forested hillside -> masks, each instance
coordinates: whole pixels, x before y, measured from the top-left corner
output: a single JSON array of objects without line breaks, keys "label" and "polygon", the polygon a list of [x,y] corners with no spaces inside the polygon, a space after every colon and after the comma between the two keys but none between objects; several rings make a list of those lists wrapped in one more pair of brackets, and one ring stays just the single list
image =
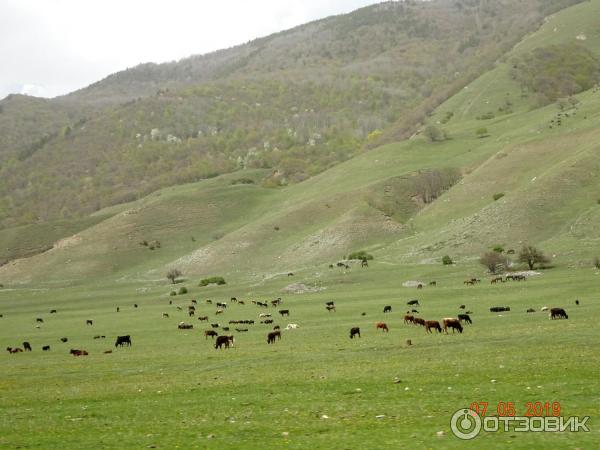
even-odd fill
[{"label": "forested hillside", "polygon": [[524,35],[538,28],[546,15],[578,1],[572,0],[541,1],[439,0],[428,2],[388,2],[311,23],[229,49],[162,65],[148,64],[117,73],[85,89],[51,101],[11,96],[0,103],[0,226],[5,227],[81,216],[113,204],[136,199],[165,186],[194,181],[247,168],[269,168],[265,178],[257,181],[268,188],[302,181],[383,142],[400,139],[413,133],[435,107],[493,64]]}]

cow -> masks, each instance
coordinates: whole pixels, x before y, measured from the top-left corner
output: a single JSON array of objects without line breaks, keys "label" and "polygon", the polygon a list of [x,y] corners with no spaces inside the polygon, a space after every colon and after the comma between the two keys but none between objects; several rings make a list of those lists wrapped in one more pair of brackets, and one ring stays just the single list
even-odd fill
[{"label": "cow", "polygon": [[223,309],[227,308],[227,303],[225,302],[217,302],[216,304],[217,308],[221,308]]},{"label": "cow", "polygon": [[183,322],[181,322],[178,324],[178,328],[181,329],[193,329],[193,325],[191,324],[187,324]]},{"label": "cow", "polygon": [[410,315],[411,314],[406,314],[404,317],[404,323],[406,324],[410,323],[414,323],[414,316]]},{"label": "cow", "polygon": [[239,300],[238,303],[238,304],[243,305],[245,305],[245,302],[243,300]]},{"label": "cow", "polygon": [[260,318],[270,318],[273,316],[269,313],[261,313],[257,316]]},{"label": "cow", "polygon": [[407,305],[412,306],[420,306],[418,299],[414,299],[409,301],[408,300]]},{"label": "cow", "polygon": [[277,306],[281,304],[282,303],[282,299],[281,298],[277,298],[277,299],[271,301],[271,305],[273,306]]},{"label": "cow", "polygon": [[273,319],[267,319],[263,321],[261,321],[261,324],[270,324],[274,322]]},{"label": "cow", "polygon": [[459,309],[465,309],[466,307],[467,306],[463,304],[459,306]]},{"label": "cow", "polygon": [[366,259],[362,259],[361,262],[361,267],[368,267],[368,261]]},{"label": "cow", "polygon": [[461,333],[463,332],[463,328],[461,324],[459,319],[451,318],[445,318],[444,317],[443,322],[444,331],[448,334],[448,328],[452,328],[454,334],[454,330],[458,330],[460,334]]},{"label": "cow", "polygon": [[134,303],[134,308],[138,308],[138,304],[136,303]]},{"label": "cow", "polygon": [[272,344],[275,343],[276,338],[281,339],[281,335],[280,331],[271,331],[273,332],[269,332],[267,336],[267,342],[268,344]]},{"label": "cow", "polygon": [[542,307],[540,309],[542,312],[547,311],[548,311],[549,308],[546,306]]},{"label": "cow", "polygon": [[361,337],[360,332],[360,328],[358,327],[352,327],[350,330],[350,338],[352,339],[356,336]]},{"label": "cow", "polygon": [[238,332],[247,332],[248,330],[248,328],[236,328],[234,329]]},{"label": "cow", "polygon": [[128,346],[128,347],[132,345],[130,335],[125,335],[123,336],[117,336],[117,338],[115,344],[115,349],[117,346],[121,346],[122,347],[124,345]]},{"label": "cow", "polygon": [[431,281],[430,283],[429,281],[429,286],[437,286],[437,285],[436,281]]},{"label": "cow", "polygon": [[465,285],[469,285],[473,286],[475,283],[474,281],[470,280],[465,280],[464,283]]},{"label": "cow", "polygon": [[289,277],[294,276],[294,273],[292,272],[290,272],[286,275]]},{"label": "cow", "polygon": [[188,305],[188,310],[195,311],[195,306],[193,305]]},{"label": "cow", "polygon": [[377,324],[376,322],[376,329],[381,329],[382,331],[389,332],[389,329],[386,323],[382,322],[378,322]]},{"label": "cow", "polygon": [[425,320],[423,318],[419,318],[415,317],[413,322],[415,326],[416,325],[420,325],[425,327]]},{"label": "cow", "polygon": [[60,339],[61,341],[61,342],[65,343],[69,340],[68,339],[67,337],[64,337]]},{"label": "cow", "polygon": [[336,307],[333,305],[327,305],[326,308],[329,312],[334,311],[332,312],[336,312]]},{"label": "cow", "polygon": [[193,317],[195,315],[195,311],[193,310],[189,310],[188,312],[188,316],[191,317]]},{"label": "cow", "polygon": [[116,312],[120,312],[120,307],[117,307],[116,310]]},{"label": "cow", "polygon": [[579,305],[580,303],[578,299],[576,299],[575,302],[576,305]]},{"label": "cow", "polygon": [[491,307],[490,309],[490,312],[501,312],[510,311],[510,307],[506,306],[499,306],[495,307]]},{"label": "cow", "polygon": [[217,336],[217,338],[215,344],[215,349],[222,349],[223,345],[227,350],[231,345],[233,348],[234,340],[234,336],[228,336],[222,335],[224,336]]},{"label": "cow", "polygon": [[208,316],[199,316],[198,319],[200,321],[207,321],[209,320]]},{"label": "cow", "polygon": [[50,314],[54,314],[58,312],[57,311],[56,309],[52,309],[51,311],[50,309]]},{"label": "cow", "polygon": [[182,307],[180,306],[176,306],[176,307],[178,311],[182,311]]},{"label": "cow", "polygon": [[206,304],[212,304],[212,300],[208,299],[204,302],[206,302]]},{"label": "cow", "polygon": [[86,319],[86,325],[88,325],[92,326],[93,324],[93,320],[88,319],[87,321]]},{"label": "cow", "polygon": [[230,301],[234,303],[238,302],[238,299],[236,297],[232,297],[231,296]]},{"label": "cow", "polygon": [[423,288],[423,284],[419,283],[418,285],[417,283],[417,289],[422,289]]},{"label": "cow", "polygon": [[165,318],[169,318],[169,314],[167,313],[162,313],[162,317]]},{"label": "cow", "polygon": [[285,316],[289,316],[289,310],[285,309],[286,310],[279,310],[279,314],[280,313],[282,317]]},{"label": "cow", "polygon": [[442,333],[442,329],[439,322],[437,321],[425,321],[425,326],[426,332],[431,333],[432,333],[431,329],[437,330],[440,333]]},{"label": "cow", "polygon": [[42,350],[45,351],[50,351],[50,345],[46,345],[42,347]]},{"label": "cow", "polygon": [[383,313],[387,313],[392,311],[392,307],[390,305],[386,305],[385,307],[384,305]]},{"label": "cow", "polygon": [[469,315],[467,314],[459,314],[458,316],[458,320],[461,322],[466,322],[464,323],[472,324],[472,321]]},{"label": "cow", "polygon": [[204,334],[206,340],[209,336],[214,339],[214,337],[218,336],[218,334],[216,331],[212,330],[206,330],[205,329]]},{"label": "cow", "polygon": [[550,319],[554,320],[555,319],[568,319],[568,316],[566,312],[563,308],[551,308],[550,311],[549,315]]},{"label": "cow", "polygon": [[334,306],[334,301],[328,301],[327,303],[326,301],[326,306]]},{"label": "cow", "polygon": [[211,326],[213,328],[218,328],[221,326],[217,323],[212,323]]},{"label": "cow", "polygon": [[44,322],[42,318],[36,318],[36,322],[38,323],[42,323]]},{"label": "cow", "polygon": [[413,309],[409,312],[418,314],[420,312],[418,310],[414,309]]},{"label": "cow", "polygon": [[528,313],[534,313],[535,311],[535,309],[531,308],[530,308],[525,311]]},{"label": "cow", "polygon": [[17,353],[22,352],[24,351],[20,348],[16,347],[17,348],[7,347],[7,351],[12,354],[13,353]]},{"label": "cow", "polygon": [[30,343],[28,341],[24,341],[26,342],[23,342],[23,347],[25,351],[32,351],[32,349]]},{"label": "cow", "polygon": [[70,352],[71,355],[76,356],[87,356],[88,354],[88,352],[84,350],[75,349],[71,349]]},{"label": "cow", "polygon": [[299,327],[299,325],[295,323],[288,323],[285,329],[288,330],[298,329]]}]

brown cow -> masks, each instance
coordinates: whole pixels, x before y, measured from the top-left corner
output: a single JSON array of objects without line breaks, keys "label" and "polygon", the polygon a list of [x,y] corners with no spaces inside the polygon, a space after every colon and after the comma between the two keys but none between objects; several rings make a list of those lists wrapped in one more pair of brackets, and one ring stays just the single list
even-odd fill
[{"label": "brown cow", "polygon": [[218,333],[216,331],[212,330],[205,330],[204,333],[206,340],[209,336],[214,339],[214,337],[218,336]]},{"label": "brown cow", "polygon": [[415,317],[413,322],[416,326],[417,325],[425,326],[425,320],[422,318]]},{"label": "brown cow", "polygon": [[10,353],[17,353],[22,352],[24,351],[20,348],[17,348],[7,347],[7,351]]},{"label": "brown cow", "polygon": [[281,332],[279,331],[271,331],[273,332],[269,332],[267,338],[267,343],[270,344],[275,343],[276,338],[281,339]]},{"label": "brown cow", "polygon": [[405,324],[412,323],[414,324],[415,317],[413,315],[407,314],[404,317],[404,322]]},{"label": "brown cow", "polygon": [[207,316],[199,316],[198,319],[200,321],[208,321],[209,319],[209,317]]},{"label": "brown cow", "polygon": [[454,330],[458,330],[460,334],[464,331],[461,324],[459,320],[454,318],[445,318],[444,317],[443,322],[444,331],[448,334],[447,328],[452,328],[454,334]]},{"label": "brown cow", "polygon": [[425,326],[426,332],[431,333],[431,329],[437,330],[440,333],[442,333],[442,329],[439,322],[437,321],[425,321]]},{"label": "brown cow", "polygon": [[376,329],[380,329],[386,332],[389,332],[388,326],[383,322],[380,322],[376,323]]},{"label": "brown cow", "polygon": [[181,329],[193,329],[193,325],[191,324],[187,324],[183,322],[181,322],[178,324],[178,328]]},{"label": "brown cow", "polygon": [[71,349],[70,352],[73,356],[87,356],[88,354],[88,352],[84,350],[75,349]]}]

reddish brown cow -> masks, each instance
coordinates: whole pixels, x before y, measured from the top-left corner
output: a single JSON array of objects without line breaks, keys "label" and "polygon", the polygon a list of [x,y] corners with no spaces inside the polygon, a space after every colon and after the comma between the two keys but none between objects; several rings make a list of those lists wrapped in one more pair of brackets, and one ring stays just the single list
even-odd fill
[{"label": "reddish brown cow", "polygon": [[7,347],[7,351],[10,353],[16,353],[23,352],[23,350],[22,349],[17,347],[18,348]]},{"label": "reddish brown cow", "polygon": [[425,326],[425,320],[422,318],[415,317],[413,322],[416,326],[417,325]]},{"label": "reddish brown cow", "polygon": [[406,314],[404,317],[404,323],[406,324],[410,323],[414,323],[415,317],[412,315]]},{"label": "reddish brown cow", "polygon": [[439,322],[437,321],[425,321],[425,326],[426,332],[431,333],[431,329],[437,330],[440,333],[442,333],[442,329]]},{"label": "reddish brown cow", "polygon": [[218,336],[218,334],[216,331],[212,330],[205,330],[204,332],[205,338],[206,340],[209,336],[214,339],[214,337]]},{"label": "reddish brown cow", "polygon": [[75,349],[71,349],[70,352],[73,356],[87,356],[88,354],[88,352],[84,350]]},{"label": "reddish brown cow", "polygon": [[463,328],[459,320],[460,319],[450,318],[444,318],[443,321],[443,326],[444,330],[448,335],[448,328],[452,328],[454,334],[454,330],[458,330],[461,334],[463,332]]},{"label": "reddish brown cow", "polygon": [[376,329],[380,329],[386,332],[390,332],[389,331],[387,324],[383,322],[379,322],[377,323],[376,324]]}]

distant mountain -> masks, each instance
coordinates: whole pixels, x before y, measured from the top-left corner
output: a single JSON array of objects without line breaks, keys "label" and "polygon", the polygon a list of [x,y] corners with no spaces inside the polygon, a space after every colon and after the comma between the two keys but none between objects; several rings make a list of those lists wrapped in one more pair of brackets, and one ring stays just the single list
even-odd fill
[{"label": "distant mountain", "polygon": [[436,106],[492,65],[524,35],[536,29],[546,15],[578,1],[574,0],[439,0],[427,2],[388,2],[320,20],[228,49],[167,64],[146,64],[114,74],[84,89],[50,101],[15,95],[0,102],[0,227],[81,216],[113,204],[133,200],[162,187],[190,182],[246,168],[270,168],[262,184],[273,187],[301,181],[379,144],[409,136]]}]

